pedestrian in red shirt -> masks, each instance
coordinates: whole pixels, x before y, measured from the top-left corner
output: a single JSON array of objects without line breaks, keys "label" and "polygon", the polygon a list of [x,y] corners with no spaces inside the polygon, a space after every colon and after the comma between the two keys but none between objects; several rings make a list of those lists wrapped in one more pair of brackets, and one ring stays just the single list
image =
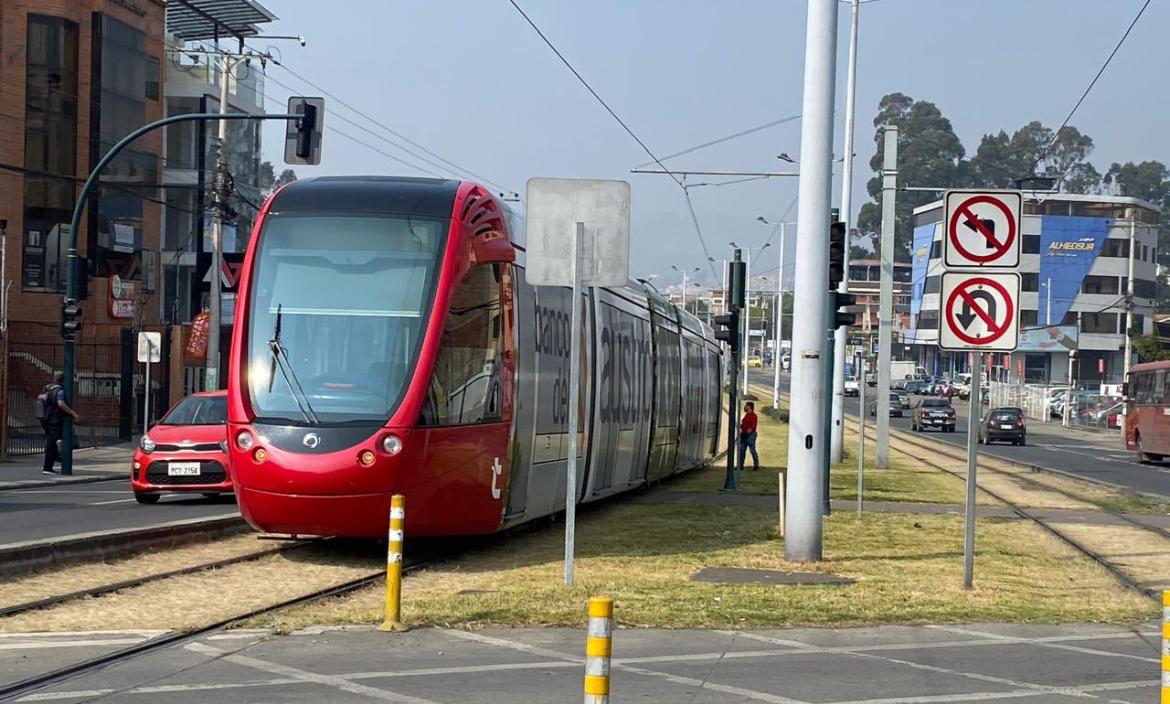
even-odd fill
[{"label": "pedestrian in red shirt", "polygon": [[757,471],[759,467],[759,460],[756,448],[757,426],[757,416],[754,410],[754,403],[748,401],[744,406],[744,414],[741,421],[740,428],[738,468],[743,471],[746,457],[746,452],[750,449],[753,460],[753,471]]}]

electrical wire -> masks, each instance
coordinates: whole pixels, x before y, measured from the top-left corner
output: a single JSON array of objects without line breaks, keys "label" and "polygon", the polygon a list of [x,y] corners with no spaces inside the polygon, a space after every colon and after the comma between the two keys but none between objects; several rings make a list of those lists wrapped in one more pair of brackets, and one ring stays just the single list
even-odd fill
[{"label": "electrical wire", "polygon": [[[662,157],[661,161],[667,160],[690,153],[744,136],[758,132],[768,128],[796,120],[800,118],[800,114],[790,116],[776,120],[723,137],[671,154]],[[635,167],[637,170],[657,162],[646,162]]]},{"label": "electrical wire", "polygon": [[544,33],[524,11],[515,0],[508,1],[560,60],[608,113],[660,168],[670,176],[682,190],[694,226],[709,267],[713,276],[718,280],[719,276],[715,268],[685,182],[667,169],[660,158],[653,153],[645,143],[611,107],[602,98],[547,37]]},{"label": "electrical wire", "polygon": [[[1065,128],[1120,49],[1143,14],[1150,4],[1151,0],[1145,1],[1107,58],[1081,95],[1060,126],[1053,134],[1052,139],[1042,152],[1033,167],[1041,161],[1055,144],[1061,131]],[[1061,182],[1072,167],[1071,164],[1060,177]]]}]

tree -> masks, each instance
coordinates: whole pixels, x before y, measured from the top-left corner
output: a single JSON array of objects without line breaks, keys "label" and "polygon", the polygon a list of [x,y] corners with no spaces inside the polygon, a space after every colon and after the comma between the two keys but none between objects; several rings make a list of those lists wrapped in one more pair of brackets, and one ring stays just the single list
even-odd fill
[{"label": "tree", "polygon": [[[1144,161],[1137,164],[1130,162],[1123,164],[1113,163],[1103,178],[1103,185],[1114,194],[1142,199],[1161,207],[1162,213],[1160,219],[1157,251],[1159,264],[1170,265],[1170,170],[1160,161]],[[1159,276],[1159,308],[1168,300],[1164,293],[1169,293],[1164,277]]]},{"label": "tree", "polygon": [[[874,200],[863,205],[858,214],[857,227],[862,232],[871,235],[880,231],[880,203],[883,142],[882,129],[887,126],[896,126],[900,129],[898,151],[898,185],[945,188],[960,185],[960,165],[965,152],[949,121],[932,102],[918,101],[902,93],[891,93],[880,99],[878,115],[874,119],[876,152],[869,162],[876,175],[867,182],[867,190]],[[895,260],[909,260],[913,226],[913,208],[938,199],[939,193],[919,191],[902,191],[898,193],[895,214]]]},{"label": "tree", "polygon": [[265,196],[271,193],[274,188],[275,182],[275,177],[274,168],[271,162],[267,161],[263,161],[260,165],[258,175],[258,186],[261,193]]},{"label": "tree", "polygon": [[293,169],[284,169],[276,180],[274,186],[275,188],[279,188],[297,180],[297,177]]},{"label": "tree", "polygon": [[966,185],[979,188],[1013,188],[1015,180],[1031,176],[1047,176],[1059,179],[1061,190],[1074,193],[1093,193],[1099,190],[1101,179],[1099,172],[1086,160],[1094,146],[1091,138],[1072,126],[1064,127],[1054,141],[1053,131],[1038,121],[1032,121],[1017,130],[1009,137],[1005,131],[984,135],[974,155],[963,167]]},{"label": "tree", "polygon": [[1170,350],[1164,349],[1159,338],[1155,335],[1143,335],[1133,339],[1133,350],[1138,354],[1140,362],[1158,361],[1170,359]]}]

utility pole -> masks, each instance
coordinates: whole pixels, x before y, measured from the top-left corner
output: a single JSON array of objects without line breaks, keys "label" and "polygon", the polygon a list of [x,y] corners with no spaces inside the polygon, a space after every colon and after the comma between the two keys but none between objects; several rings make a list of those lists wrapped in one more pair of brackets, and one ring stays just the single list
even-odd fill
[{"label": "utility pole", "polygon": [[792,408],[789,427],[787,509],[785,515],[785,559],[799,561],[822,559],[823,444],[827,442],[824,408],[829,399],[824,397],[827,315],[829,219],[830,202],[837,15],[837,0],[808,0],[802,109],[801,162],[798,203],[797,257],[794,288],[794,309],[801,317],[798,325],[794,320],[791,361],[791,399],[804,408]]},{"label": "utility pole", "polygon": [[1124,353],[1122,382],[1126,381],[1130,369],[1132,353],[1132,330],[1134,322],[1135,270],[1136,228],[1136,208],[1131,205],[1128,253],[1128,274],[1126,296],[1126,321],[1124,341]]},{"label": "utility pole", "polygon": [[[223,230],[223,217],[227,194],[227,165],[226,160],[227,120],[220,120],[215,148],[216,158],[213,180],[212,259],[210,274],[208,345],[206,359],[206,372],[204,390],[211,391],[220,389],[219,381],[221,338],[222,294],[221,283],[223,260],[222,234]],[[228,114],[229,87],[230,75],[239,59],[229,53],[221,53],[219,115]]]},{"label": "utility pole", "polygon": [[747,255],[746,260],[745,290],[744,299],[744,322],[743,345],[741,354],[742,360],[742,392],[745,398],[749,391],[748,366],[748,360],[751,350],[751,329],[750,325],[751,311],[751,248],[746,248]]},{"label": "utility pole", "polygon": [[[838,287],[840,293],[848,293],[849,283],[849,233],[851,229],[851,197],[853,164],[857,50],[859,15],[859,0],[851,0],[851,21],[849,59],[847,79],[841,208],[841,220],[845,225],[846,236],[844,258],[844,276]],[[830,439],[830,460],[832,464],[841,463],[843,456],[844,376],[843,370],[849,329],[844,326],[835,329],[833,362],[834,378]]]},{"label": "utility pole", "polygon": [[772,395],[773,409],[779,409],[779,391],[782,355],[784,303],[784,264],[786,245],[786,223],[782,222],[779,225],[780,229],[779,266],[777,293],[776,333],[774,347],[774,373]]},{"label": "utility pole", "polygon": [[897,126],[886,126],[883,133],[883,152],[880,248],[879,335],[878,381],[875,400],[876,406],[875,410],[877,430],[875,464],[878,469],[888,468],[890,423],[889,414],[889,399],[891,379],[890,368],[892,357],[893,279],[894,232],[897,179],[897,152],[898,130]]}]

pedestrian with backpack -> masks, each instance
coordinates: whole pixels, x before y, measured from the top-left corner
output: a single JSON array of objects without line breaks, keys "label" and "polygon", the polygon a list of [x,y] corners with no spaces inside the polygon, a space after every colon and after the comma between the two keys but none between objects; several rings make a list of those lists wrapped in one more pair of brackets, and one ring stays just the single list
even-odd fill
[{"label": "pedestrian with backpack", "polygon": [[36,413],[45,434],[45,453],[42,474],[54,474],[58,471],[53,467],[60,458],[60,451],[58,444],[62,437],[62,431],[65,415],[71,416],[75,423],[79,420],[79,415],[68,405],[63,387],[64,377],[63,372],[58,371],[53,374],[53,382],[47,385],[37,398]]}]

